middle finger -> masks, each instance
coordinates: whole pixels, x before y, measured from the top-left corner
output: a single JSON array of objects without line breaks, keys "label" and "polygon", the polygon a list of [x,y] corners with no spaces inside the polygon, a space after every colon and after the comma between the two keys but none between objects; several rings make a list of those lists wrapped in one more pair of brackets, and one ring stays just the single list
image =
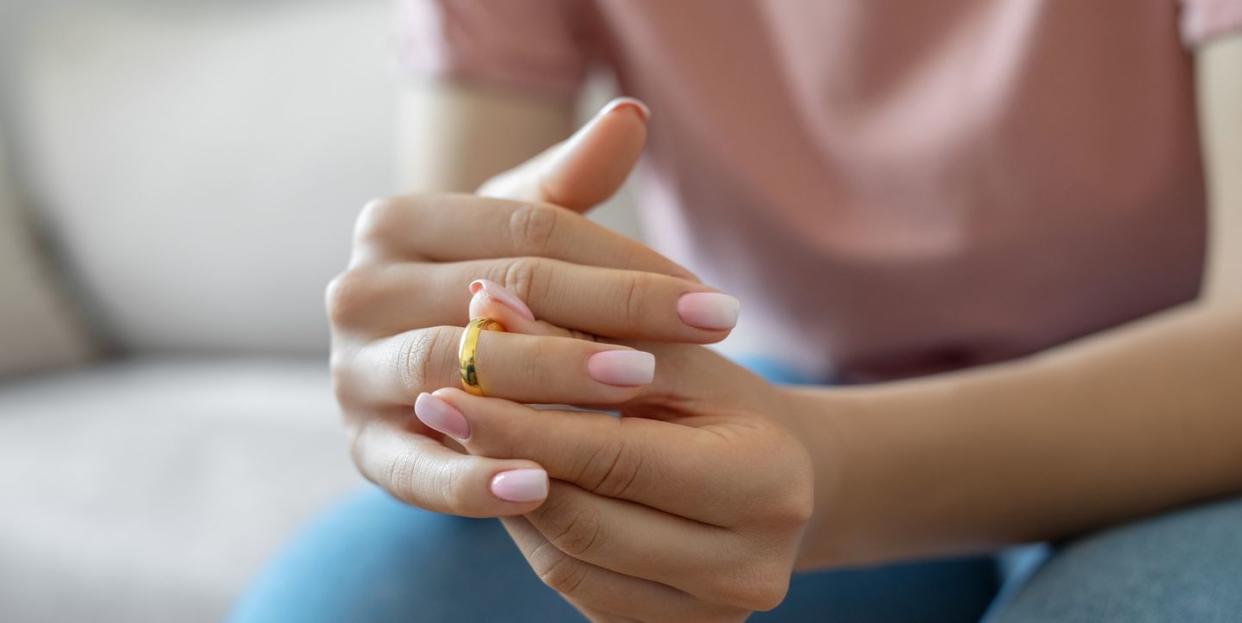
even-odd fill
[{"label": "middle finger", "polygon": [[421,327],[464,324],[467,320],[468,284],[475,280],[486,279],[499,284],[523,301],[537,318],[565,328],[616,339],[702,343],[714,343],[726,337],[739,315],[737,299],[690,280],[655,273],[590,266],[537,257],[521,257],[445,263],[403,263],[356,268],[352,283],[342,285],[350,292],[352,303],[334,314],[337,323],[373,335],[385,335]]}]

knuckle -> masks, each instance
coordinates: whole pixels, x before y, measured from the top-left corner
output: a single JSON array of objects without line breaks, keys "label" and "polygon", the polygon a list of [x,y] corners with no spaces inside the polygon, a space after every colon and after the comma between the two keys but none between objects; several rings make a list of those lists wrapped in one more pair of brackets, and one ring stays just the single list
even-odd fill
[{"label": "knuckle", "polygon": [[439,478],[436,479],[438,488],[439,499],[443,501],[445,512],[463,515],[471,515],[474,510],[474,499],[463,485],[465,481],[455,469],[443,469],[439,471]]},{"label": "knuckle", "polygon": [[351,460],[360,473],[365,473],[364,466],[364,458],[366,454],[366,443],[365,441],[367,425],[364,420],[352,423],[346,423],[347,446]]},{"label": "knuckle", "polygon": [[602,542],[602,524],[594,513],[578,508],[571,508],[566,504],[554,504],[555,508],[542,513],[539,520],[550,543],[559,550],[572,557],[581,558],[587,555]]},{"label": "knuckle", "polygon": [[351,366],[352,356],[347,354],[344,350],[334,345],[329,358],[329,371],[334,397],[339,404],[343,406],[349,404],[354,398],[353,385],[351,381]]},{"label": "knuckle", "polygon": [[644,465],[643,451],[641,446],[625,442],[621,439],[614,439],[591,455],[584,466],[582,476],[579,482],[590,483],[589,490],[608,497],[624,498],[635,482]]},{"label": "knuckle", "polygon": [[749,606],[758,611],[766,611],[774,609],[783,602],[788,592],[790,580],[788,572],[773,570],[762,574],[755,587],[756,591],[753,596],[754,602]]},{"label": "knuckle", "polygon": [[814,512],[814,501],[813,494],[800,486],[789,486],[790,492],[777,501],[772,510],[774,524],[781,527],[790,528],[800,528],[810,521]]},{"label": "knuckle", "polygon": [[534,570],[537,575],[544,584],[561,594],[569,596],[574,596],[582,585],[590,571],[588,566],[561,552],[549,543],[541,545],[531,557]]},{"label": "knuckle", "polygon": [[763,460],[772,466],[770,472],[775,478],[750,479],[749,483],[740,494],[756,503],[745,508],[739,517],[739,521],[781,533],[799,531],[811,520],[815,511],[814,472],[810,456],[799,442],[782,431],[775,437],[753,440],[754,444],[747,450],[750,460]]},{"label": "knuckle", "polygon": [[496,276],[495,280],[523,301],[528,302],[532,300],[532,296],[539,294],[546,282],[547,265],[544,260],[534,257],[519,257],[501,266],[502,273]]},{"label": "knuckle", "polygon": [[468,514],[470,500],[460,486],[455,471],[433,463],[428,456],[414,448],[402,448],[391,453],[382,486],[404,502],[421,508],[456,514]]},{"label": "knuckle", "polygon": [[[561,360],[565,357],[565,345],[555,340],[546,339],[532,340],[523,346],[528,360],[534,362],[549,362]],[[533,366],[523,373],[531,385],[539,387],[554,387],[558,380],[558,374],[553,366],[545,364]]]},{"label": "knuckle", "polygon": [[385,242],[389,234],[395,230],[398,224],[404,217],[404,213],[406,209],[405,200],[399,197],[385,197],[371,200],[365,204],[355,222],[354,239],[356,244],[379,243]]},{"label": "knuckle", "polygon": [[788,592],[790,580],[790,572],[782,566],[771,563],[751,563],[739,573],[731,576],[726,576],[718,590],[721,595],[726,596],[725,601],[732,605],[752,611],[765,611],[773,609],[782,603]]},{"label": "knuckle", "polygon": [[336,276],[328,284],[325,291],[325,304],[329,321],[335,327],[348,327],[357,322],[369,305],[368,301],[372,294],[371,277],[366,271],[358,269],[350,269]]},{"label": "knuckle", "polygon": [[472,516],[477,508],[476,502],[464,485],[470,480],[451,464],[447,463],[424,451],[421,446],[398,438],[390,426],[382,420],[360,417],[347,420],[346,428],[350,458],[361,475],[405,503],[432,511]]},{"label": "knuckle", "polygon": [[521,204],[510,214],[509,225],[511,237],[519,254],[526,255],[545,255],[550,251],[555,238],[555,234],[561,215],[560,211],[550,206],[533,204]]},{"label": "knuckle", "polygon": [[432,389],[437,380],[434,370],[437,362],[447,361],[455,344],[458,330],[452,327],[432,327],[430,328],[411,331],[405,334],[396,350],[392,364],[397,374],[410,396],[415,396],[424,391]]},{"label": "knuckle", "polygon": [[620,308],[624,310],[627,326],[638,326],[642,324],[645,318],[644,311],[644,295],[650,284],[651,279],[646,273],[631,273],[624,280],[621,293]]},{"label": "knuckle", "polygon": [[417,489],[418,469],[418,459],[416,454],[407,450],[402,450],[393,453],[389,458],[385,478],[385,482],[390,491],[405,501],[410,502],[415,498],[414,493]]},{"label": "knuckle", "polygon": [[769,517],[767,523],[775,527],[792,530],[799,530],[811,520],[815,510],[813,471],[810,457],[805,451],[793,452],[786,450],[775,456],[782,456],[788,463],[781,472],[785,475],[780,486],[772,489],[778,494],[769,508]]}]

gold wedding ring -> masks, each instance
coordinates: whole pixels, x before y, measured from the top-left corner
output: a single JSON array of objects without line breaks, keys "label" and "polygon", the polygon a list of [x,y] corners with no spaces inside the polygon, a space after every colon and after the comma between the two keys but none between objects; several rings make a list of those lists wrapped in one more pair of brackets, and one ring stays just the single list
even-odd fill
[{"label": "gold wedding ring", "polygon": [[485,395],[478,376],[478,366],[476,356],[480,332],[484,330],[505,331],[504,327],[497,321],[487,318],[477,318],[469,321],[462,334],[459,346],[459,369],[461,381],[464,390],[474,395],[481,396]]}]

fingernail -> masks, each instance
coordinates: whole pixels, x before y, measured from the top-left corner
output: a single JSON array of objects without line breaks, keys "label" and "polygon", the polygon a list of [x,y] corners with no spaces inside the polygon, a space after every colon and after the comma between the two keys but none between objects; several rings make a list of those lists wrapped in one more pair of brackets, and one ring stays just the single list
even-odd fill
[{"label": "fingernail", "polygon": [[633,350],[610,350],[597,353],[589,357],[587,364],[588,373],[594,380],[611,385],[628,386],[644,385],[651,382],[654,376],[655,358],[651,353]]},{"label": "fingernail", "polygon": [[651,116],[651,112],[648,106],[640,100],[630,97],[620,97],[612,100],[601,110],[600,115],[606,114],[623,108],[632,110],[638,114],[644,122],[648,121]]},{"label": "fingernail", "polygon": [[546,472],[542,469],[529,468],[518,469],[502,472],[493,477],[490,486],[491,492],[497,497],[503,500],[513,502],[527,502],[538,501],[546,498],[548,491],[548,480]]},{"label": "fingernail", "polygon": [[466,441],[470,435],[470,426],[462,413],[445,401],[429,393],[422,393],[417,397],[414,407],[417,418],[429,427],[460,441]]},{"label": "fingernail", "polygon": [[739,300],[726,294],[706,292],[684,294],[677,302],[677,313],[686,324],[703,329],[714,330],[731,329],[736,325],[740,306]]},{"label": "fingernail", "polygon": [[529,320],[535,320],[535,316],[528,306],[516,295],[496,282],[485,279],[479,279],[470,283],[469,288],[472,295],[481,290],[486,294]]}]

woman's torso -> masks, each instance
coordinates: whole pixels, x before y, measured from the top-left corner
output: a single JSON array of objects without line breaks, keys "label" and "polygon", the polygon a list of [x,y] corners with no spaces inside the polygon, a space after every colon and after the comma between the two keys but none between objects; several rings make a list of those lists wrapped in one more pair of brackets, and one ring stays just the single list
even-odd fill
[{"label": "woman's torso", "polygon": [[1173,1],[1100,1],[958,0],[925,4],[879,0],[833,3],[598,0],[604,55],[616,68],[625,92],[645,99],[653,109],[647,194],[642,206],[654,244],[713,284],[742,298],[743,316],[725,351],[778,358],[814,375],[836,375],[859,380],[913,375],[1009,358],[1057,344],[1191,299],[1196,295],[1203,261],[1205,210],[1194,110],[1191,57],[1178,38],[1178,7]]},{"label": "woman's torso", "polygon": [[1198,293],[1205,241],[1205,202],[1197,136],[1190,46],[1220,31],[1242,27],[1242,4],[1234,0],[944,0],[938,2],[749,0],[407,0],[407,59],[422,72],[567,96],[580,86],[593,60],[615,68],[624,92],[646,99],[652,109],[646,193],[640,204],[653,245],[743,301],[741,323],[722,347],[733,355],[779,359],[811,378],[872,379],[908,376],[1020,356],[1190,300]]}]

